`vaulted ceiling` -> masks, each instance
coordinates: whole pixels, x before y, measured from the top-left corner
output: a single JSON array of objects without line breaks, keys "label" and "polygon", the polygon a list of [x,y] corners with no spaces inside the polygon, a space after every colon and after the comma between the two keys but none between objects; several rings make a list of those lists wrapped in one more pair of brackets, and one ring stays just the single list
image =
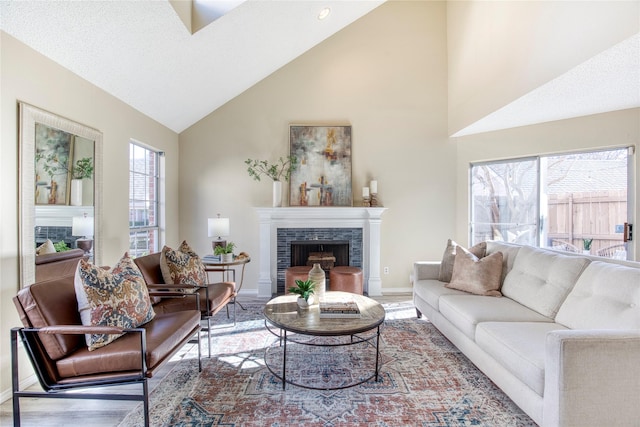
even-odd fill
[{"label": "vaulted ceiling", "polygon": [[[183,16],[178,15],[181,0],[85,1],[2,1],[0,5],[0,28],[44,55],[178,133],[190,126],[314,46],[382,4],[385,0],[313,1],[227,1],[239,4],[217,19],[192,33]],[[330,7],[331,14],[323,20],[318,18],[319,12]]]},{"label": "vaulted ceiling", "polygon": [[[222,3],[223,9],[189,16],[196,8],[184,7],[190,0],[73,1],[1,0],[0,5],[0,28],[44,55],[178,133],[184,130],[297,57],[382,4],[386,0],[247,0],[193,0],[199,2]],[[463,135],[640,106],[640,33],[496,111],[457,133]],[[318,14],[328,7],[331,13],[324,19],[319,19]]]}]

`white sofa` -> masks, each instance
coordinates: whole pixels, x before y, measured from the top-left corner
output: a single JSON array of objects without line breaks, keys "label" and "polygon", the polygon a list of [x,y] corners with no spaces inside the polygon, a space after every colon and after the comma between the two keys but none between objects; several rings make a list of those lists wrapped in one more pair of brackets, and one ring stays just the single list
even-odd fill
[{"label": "white sofa", "polygon": [[476,295],[445,287],[445,283],[438,280],[440,262],[415,262],[414,267],[413,299],[419,317],[423,314],[483,372],[537,423],[543,426],[640,426],[640,263],[608,260],[592,257],[567,255],[551,250],[488,241],[486,255],[500,251],[503,255],[502,297]]}]

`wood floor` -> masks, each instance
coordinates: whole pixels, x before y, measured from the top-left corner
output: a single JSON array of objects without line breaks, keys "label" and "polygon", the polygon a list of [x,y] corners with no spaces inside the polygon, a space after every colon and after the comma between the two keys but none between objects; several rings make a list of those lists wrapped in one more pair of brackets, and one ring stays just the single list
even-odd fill
[{"label": "wood floor", "polygon": [[[39,399],[25,398],[20,400],[21,408],[22,427],[59,427],[76,426],[109,427],[117,426],[125,417],[140,402],[68,399]],[[150,391],[155,389],[172,367],[191,346],[196,344],[188,344],[173,359],[177,361],[169,361],[149,382]],[[13,426],[12,402],[11,398],[0,405],[0,426]],[[373,298],[382,303],[390,303],[411,301],[411,295],[393,295]],[[104,392],[117,392],[137,393],[141,390],[140,386],[107,387]],[[239,303],[263,303],[267,300],[240,296]],[[206,357],[206,344],[203,343],[203,357]],[[39,390],[39,386],[35,385],[30,389]]]}]

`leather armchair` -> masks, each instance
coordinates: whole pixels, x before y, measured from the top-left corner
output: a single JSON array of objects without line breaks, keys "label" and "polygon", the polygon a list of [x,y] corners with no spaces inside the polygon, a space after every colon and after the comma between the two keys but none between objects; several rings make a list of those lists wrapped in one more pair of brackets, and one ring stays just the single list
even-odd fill
[{"label": "leather armchair", "polygon": [[[13,408],[14,426],[20,426],[20,398],[65,398],[123,400],[138,400],[144,402],[145,426],[149,425],[149,397],[147,380],[185,344],[196,334],[198,341],[198,359],[200,363],[200,312],[198,308],[198,295],[179,299],[190,300],[190,306],[184,311],[157,313],[154,319],[138,328],[127,329],[104,326],[83,326],[80,320],[74,286],[74,274],[53,280],[39,282],[21,290],[13,299],[24,327],[12,328],[11,334]],[[19,388],[18,340],[22,340],[39,382],[44,391],[24,391]],[[68,392],[80,388],[114,386],[138,383],[142,388],[142,394],[86,393]],[[92,351],[87,348],[84,335],[88,333],[126,334],[105,346]]]},{"label": "leather armchair", "polygon": [[[201,318],[207,321],[208,347],[209,349],[208,354],[211,358],[211,318],[223,308],[226,308],[228,318],[229,312],[228,304],[233,301],[234,311],[234,325],[235,323],[235,299],[237,294],[234,282],[219,282],[217,283],[207,283],[197,287],[192,287],[191,292],[196,292],[200,298],[200,302]],[[141,272],[149,289],[161,290],[162,289],[170,289],[174,291],[181,290],[188,294],[190,290],[188,285],[180,284],[169,285],[165,283],[160,266],[160,258],[161,254],[159,252],[133,259]],[[161,312],[171,312],[184,310],[185,304],[189,304],[188,300],[177,298],[156,298],[154,300],[154,309],[156,313]]]}]

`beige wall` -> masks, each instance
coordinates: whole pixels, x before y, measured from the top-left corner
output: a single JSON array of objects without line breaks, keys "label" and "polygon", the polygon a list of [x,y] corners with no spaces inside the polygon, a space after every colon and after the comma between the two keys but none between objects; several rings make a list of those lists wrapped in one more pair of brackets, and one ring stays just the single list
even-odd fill
[{"label": "beige wall", "polygon": [[448,59],[449,67],[449,136],[564,73],[597,54],[640,31],[640,2],[636,1],[449,1],[447,7]]},{"label": "beige wall", "polygon": [[[640,109],[629,109],[620,111],[505,130],[458,138],[454,140],[458,148],[457,163],[457,218],[456,235],[460,242],[468,243],[469,197],[469,167],[472,162],[522,157],[531,155],[561,153],[615,147],[634,146],[636,151],[635,158],[635,169],[630,172],[634,174],[635,190],[635,206],[636,218],[630,218],[630,222],[637,224],[637,212],[640,212],[640,184],[638,176],[640,169]],[[634,242],[635,260],[640,259],[637,236]]]},{"label": "beige wall", "polygon": [[377,177],[381,202],[389,210],[383,215],[381,265],[390,267],[390,275],[382,275],[384,293],[410,289],[409,278],[413,260],[439,257],[454,226],[455,146],[448,142],[446,131],[446,10],[444,2],[392,2],[383,5],[259,83],[180,135],[180,236],[187,239],[199,251],[210,251],[211,240],[206,233],[206,219],[219,213],[231,219],[231,240],[238,244],[238,250],[250,253],[253,259],[247,268],[244,290],[257,291],[258,267],[258,219],[253,207],[271,205],[271,183],[267,181],[255,182],[247,174],[244,160],[248,158],[274,160],[289,153],[288,124],[351,124],[353,132],[353,184],[355,203],[361,203],[361,187],[373,177]]},{"label": "beige wall", "polygon": [[0,86],[0,163],[1,185],[3,197],[0,212],[0,335],[0,389],[2,400],[9,397],[10,383],[10,363],[9,332],[11,327],[20,325],[12,299],[18,289],[19,277],[18,250],[18,155],[17,102],[22,101],[97,129],[103,133],[104,184],[103,189],[103,262],[111,266],[128,248],[128,142],[132,138],[154,146],[167,153],[167,239],[176,240],[178,211],[177,204],[178,135],[145,116],[2,32],[0,42],[1,79]]}]

